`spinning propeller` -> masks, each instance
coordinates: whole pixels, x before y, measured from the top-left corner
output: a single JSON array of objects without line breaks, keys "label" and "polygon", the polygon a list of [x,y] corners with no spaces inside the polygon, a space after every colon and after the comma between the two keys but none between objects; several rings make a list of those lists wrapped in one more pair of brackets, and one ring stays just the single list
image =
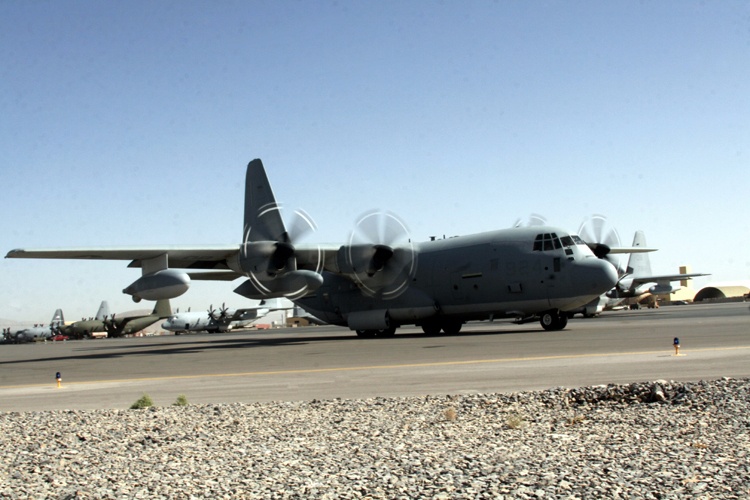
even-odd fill
[{"label": "spinning propeller", "polygon": [[620,274],[622,273],[620,266],[620,257],[610,253],[610,249],[621,246],[619,235],[616,229],[609,222],[605,216],[598,214],[594,214],[583,221],[578,231],[579,236],[585,241],[597,257],[602,258],[610,262],[617,269]]},{"label": "spinning propeller", "polygon": [[352,276],[366,295],[389,299],[395,298],[405,291],[416,270],[417,258],[416,250],[410,239],[408,230],[404,222],[393,213],[378,211],[370,211],[359,217],[350,235],[348,244],[339,249],[338,259],[340,268],[346,269]]},{"label": "spinning propeller", "polygon": [[512,228],[526,227],[539,226],[543,226],[547,225],[547,221],[545,217],[539,214],[532,213],[529,216],[528,220],[524,222],[521,218],[517,219],[513,225]]},{"label": "spinning propeller", "polygon": [[305,270],[298,268],[298,245],[316,229],[314,222],[308,214],[301,210],[294,210],[287,224],[283,223],[282,207],[274,202],[261,207],[257,214],[246,214],[246,221],[242,244],[240,248],[240,264],[249,280],[235,290],[239,294],[251,298],[281,297],[298,298],[319,287],[322,282],[322,278],[319,273],[322,269],[322,253],[321,249],[305,250],[306,256],[313,255],[312,263],[306,258]]}]

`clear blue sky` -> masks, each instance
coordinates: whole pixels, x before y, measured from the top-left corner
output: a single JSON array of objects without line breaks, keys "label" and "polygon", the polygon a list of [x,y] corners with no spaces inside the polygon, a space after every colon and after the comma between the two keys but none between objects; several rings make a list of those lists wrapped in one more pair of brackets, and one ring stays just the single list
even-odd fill
[{"label": "clear blue sky", "polygon": [[[747,213],[750,189],[750,5],[747,1],[584,2],[458,1],[371,2],[17,1],[0,1],[0,182],[1,186],[0,253],[20,247],[118,246],[239,243],[241,239],[244,167],[251,158],[262,157],[279,202],[308,211],[318,224],[318,241],[344,241],[357,215],[371,208],[388,209],[405,219],[415,240],[504,228],[534,212],[574,232],[591,213],[605,214],[627,244],[639,228],[660,251],[651,255],[653,272],[672,273],[683,263],[714,276],[696,280],[697,287],[719,281],[750,279],[750,225]],[[120,262],[0,260],[0,319],[46,321],[59,306],[70,320],[94,314],[102,298],[116,311],[138,308],[120,291],[140,275]],[[197,283],[173,305],[205,309],[209,304],[248,305],[228,283]]]}]

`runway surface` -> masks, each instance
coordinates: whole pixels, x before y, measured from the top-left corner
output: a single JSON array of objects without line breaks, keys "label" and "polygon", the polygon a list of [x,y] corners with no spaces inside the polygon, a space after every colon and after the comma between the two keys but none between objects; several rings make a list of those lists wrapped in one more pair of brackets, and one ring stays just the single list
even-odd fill
[{"label": "runway surface", "polygon": [[[392,338],[361,339],[347,329],[336,327],[288,328],[264,331],[9,345],[0,345],[0,412],[60,409],[127,408],[146,392],[159,407],[172,404],[179,395],[185,395],[190,403],[218,403],[378,397],[503,392],[668,379],[687,381],[725,377],[750,377],[750,310],[747,303],[671,306],[653,310],[607,312],[595,319],[573,319],[562,332],[544,332],[537,322],[517,326],[510,322],[470,323],[456,336],[427,336],[414,328],[403,328]],[[681,339],[680,356],[675,356],[673,337]],[[62,373],[61,387],[56,387],[55,372]]]}]

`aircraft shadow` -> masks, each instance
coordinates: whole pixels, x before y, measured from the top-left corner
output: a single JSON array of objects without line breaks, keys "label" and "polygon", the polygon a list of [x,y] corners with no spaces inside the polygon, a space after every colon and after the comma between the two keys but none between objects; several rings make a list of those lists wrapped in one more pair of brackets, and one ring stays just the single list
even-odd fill
[{"label": "aircraft shadow", "polygon": [[[66,355],[38,358],[16,360],[0,361],[0,365],[15,366],[31,363],[57,363],[63,361],[107,359],[117,359],[129,356],[155,356],[192,354],[209,351],[244,349],[254,349],[266,347],[305,345],[321,342],[359,342],[363,343],[420,339],[431,342],[441,339],[467,337],[478,337],[500,335],[514,335],[535,333],[540,334],[555,334],[539,329],[466,330],[454,335],[429,335],[419,332],[399,334],[389,337],[360,338],[353,334],[349,335],[315,335],[300,337],[296,331],[294,337],[262,338],[255,339],[246,337],[240,338],[213,338],[209,340],[181,342],[169,342],[156,345],[152,344],[128,344],[126,338],[121,345],[80,346],[75,348],[75,352]],[[73,342],[90,343],[108,342],[105,340],[85,340]]]}]

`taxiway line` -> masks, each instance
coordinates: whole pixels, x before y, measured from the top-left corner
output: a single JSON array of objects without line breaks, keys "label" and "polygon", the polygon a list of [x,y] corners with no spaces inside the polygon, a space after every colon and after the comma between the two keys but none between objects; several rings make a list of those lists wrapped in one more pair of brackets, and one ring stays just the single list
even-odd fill
[{"label": "taxiway line", "polygon": [[[423,368],[451,366],[490,364],[494,363],[499,364],[519,362],[561,360],[568,359],[598,358],[632,356],[663,355],[670,357],[677,357],[668,350],[659,350],[657,351],[639,351],[600,353],[592,353],[572,355],[558,355],[468,360],[421,363],[409,363],[389,365],[377,365],[346,367],[318,368],[285,370],[210,374],[180,375],[123,379],[93,380],[66,382],[66,386],[77,386],[99,384],[114,384],[155,381],[242,377],[259,376],[305,374],[342,372],[415,368]],[[750,350],[750,346],[731,346],[733,347],[700,348],[682,352],[678,357],[683,358],[690,353],[742,350]],[[46,387],[50,384],[28,384],[26,385],[14,385],[0,386],[0,389],[16,389]]]}]

